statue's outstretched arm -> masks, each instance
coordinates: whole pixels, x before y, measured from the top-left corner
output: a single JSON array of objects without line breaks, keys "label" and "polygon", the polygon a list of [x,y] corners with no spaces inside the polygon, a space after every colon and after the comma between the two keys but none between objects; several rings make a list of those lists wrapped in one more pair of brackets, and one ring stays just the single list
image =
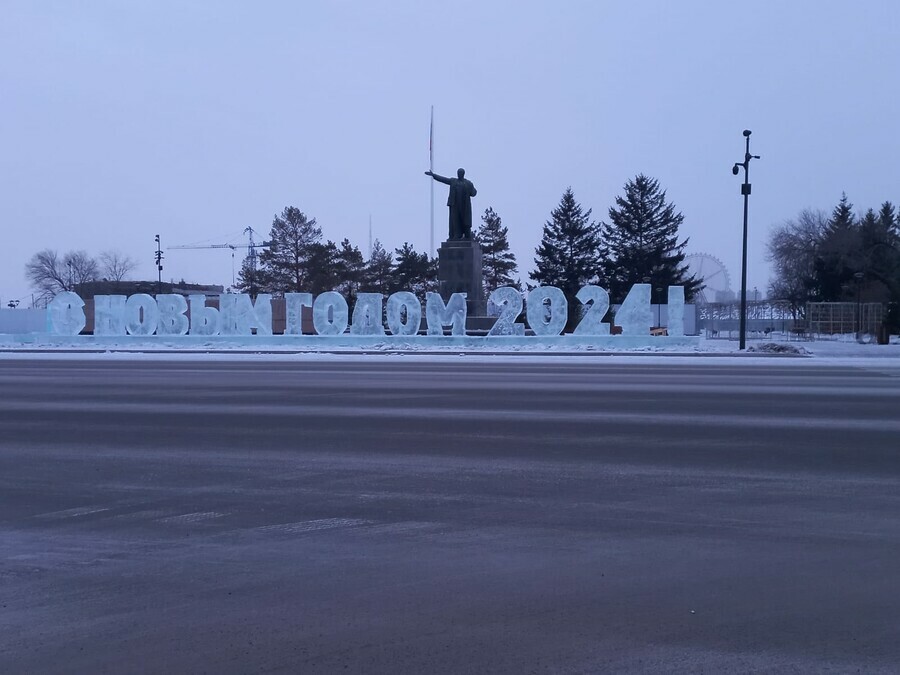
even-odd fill
[{"label": "statue's outstretched arm", "polygon": [[431,176],[435,180],[442,183],[449,185],[451,184],[451,180],[449,178],[441,176],[432,172],[433,171],[428,171],[424,174]]}]

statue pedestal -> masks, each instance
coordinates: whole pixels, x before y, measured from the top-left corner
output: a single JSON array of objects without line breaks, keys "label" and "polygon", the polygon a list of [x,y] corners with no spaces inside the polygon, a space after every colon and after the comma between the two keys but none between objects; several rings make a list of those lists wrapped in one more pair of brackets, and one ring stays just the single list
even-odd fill
[{"label": "statue pedestal", "polygon": [[467,313],[468,317],[485,316],[486,310],[482,282],[482,253],[477,243],[472,240],[448,240],[442,243],[438,251],[439,266],[438,273],[440,294],[446,303],[451,294],[461,292],[467,294]]}]

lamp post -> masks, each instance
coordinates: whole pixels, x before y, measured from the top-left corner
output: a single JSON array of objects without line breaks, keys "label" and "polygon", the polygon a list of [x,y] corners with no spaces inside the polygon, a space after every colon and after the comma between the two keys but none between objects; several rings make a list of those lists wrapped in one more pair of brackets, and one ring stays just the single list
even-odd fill
[{"label": "lamp post", "polygon": [[746,344],[747,287],[747,249],[748,227],[748,199],[751,192],[751,185],[749,181],[749,165],[751,159],[760,159],[759,155],[751,155],[749,149],[750,136],[752,132],[744,129],[743,134],[746,140],[746,145],[744,161],[735,163],[732,170],[734,175],[739,175],[739,166],[744,168],[744,182],[741,188],[741,193],[744,197],[743,204],[743,226],[741,296],[739,349],[744,351]]},{"label": "lamp post", "polygon": [[856,327],[856,340],[860,341],[862,319],[861,314],[861,289],[862,281],[865,276],[863,272],[857,272],[853,275],[856,280],[857,290],[857,296]]},{"label": "lamp post", "polygon": [[157,249],[155,253],[155,263],[157,267],[158,271],[158,280],[157,295],[161,294],[161,272],[163,268],[161,263],[163,256],[161,249],[160,235],[156,233],[155,237],[155,241],[157,245]]}]

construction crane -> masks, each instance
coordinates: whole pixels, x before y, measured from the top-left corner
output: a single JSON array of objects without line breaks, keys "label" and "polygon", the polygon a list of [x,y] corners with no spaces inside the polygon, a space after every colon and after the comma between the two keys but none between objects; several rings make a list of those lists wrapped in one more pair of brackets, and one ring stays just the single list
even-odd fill
[{"label": "construction crane", "polygon": [[251,296],[256,296],[255,282],[257,268],[258,256],[257,249],[270,247],[271,242],[266,241],[257,243],[254,240],[255,230],[249,226],[243,230],[243,234],[247,234],[248,240],[246,244],[233,244],[229,243],[217,244],[210,244],[200,245],[201,244],[178,245],[172,246],[168,249],[230,249],[232,257],[232,288],[235,284],[235,251],[239,248],[248,250],[247,260],[247,264]]}]

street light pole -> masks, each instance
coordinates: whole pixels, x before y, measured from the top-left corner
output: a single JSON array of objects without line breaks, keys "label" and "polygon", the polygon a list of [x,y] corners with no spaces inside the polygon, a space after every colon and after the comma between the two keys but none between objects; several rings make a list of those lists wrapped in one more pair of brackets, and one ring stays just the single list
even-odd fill
[{"label": "street light pole", "polygon": [[746,344],[747,289],[747,251],[748,229],[748,199],[751,193],[751,185],[749,181],[749,165],[751,159],[760,159],[759,155],[751,155],[749,149],[750,136],[752,132],[744,129],[743,134],[746,140],[746,145],[744,161],[735,163],[733,167],[733,175],[739,175],[739,166],[744,168],[744,182],[741,188],[741,193],[744,197],[743,204],[743,223],[742,256],[741,297],[739,343],[739,349],[744,351]]},{"label": "street light pole", "polygon": [[163,269],[161,262],[164,256],[161,250],[160,235],[156,233],[155,237],[155,241],[157,245],[157,249],[155,255],[155,261],[158,271],[158,280],[157,295],[161,294],[162,287],[161,284],[161,272]]},{"label": "street light pole", "polygon": [[862,281],[865,276],[863,272],[857,272],[853,275],[856,280],[857,290],[857,297],[856,320],[855,322],[856,326],[856,340],[860,341],[862,319],[861,312],[861,289]]}]

